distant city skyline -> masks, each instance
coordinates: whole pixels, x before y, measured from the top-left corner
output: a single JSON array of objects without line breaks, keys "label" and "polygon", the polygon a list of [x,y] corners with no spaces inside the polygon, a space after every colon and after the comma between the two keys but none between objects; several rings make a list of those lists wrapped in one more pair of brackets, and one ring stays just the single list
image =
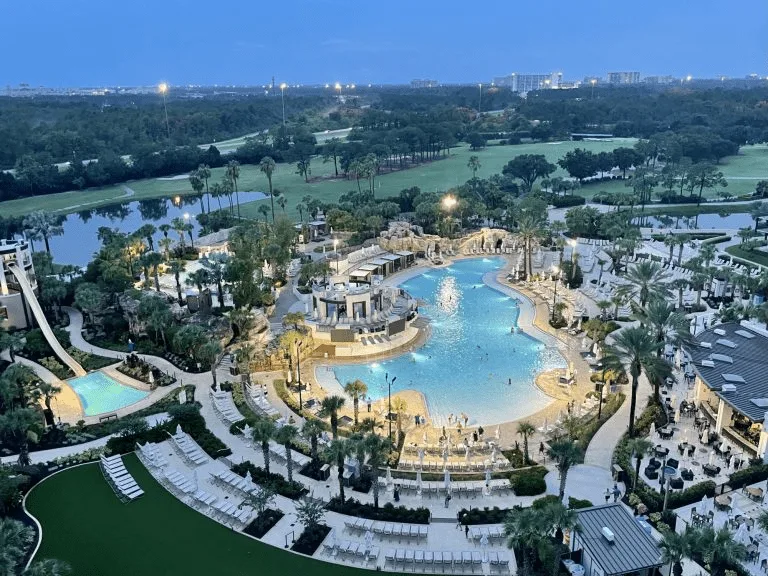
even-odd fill
[{"label": "distant city skyline", "polygon": [[127,11],[121,5],[92,0],[72,0],[65,10],[52,10],[49,0],[29,0],[6,7],[9,20],[30,25],[9,27],[0,38],[0,49],[7,57],[0,72],[0,87],[26,83],[32,86],[65,87],[88,86],[147,86],[166,81],[172,85],[264,85],[274,76],[278,82],[317,84],[337,82],[364,84],[406,84],[417,78],[430,78],[446,84],[485,81],[515,72],[530,74],[563,73],[563,78],[572,81],[617,71],[637,71],[642,76],[745,77],[750,74],[767,75],[765,39],[768,35],[768,4],[761,0],[744,0],[734,6],[711,0],[702,0],[692,8],[663,0],[648,0],[641,8],[605,0],[587,0],[581,3],[543,2],[520,5],[498,0],[483,3],[482,10],[454,10],[442,5],[391,0],[386,10],[346,0],[285,0],[279,4],[226,0],[213,6],[196,0],[136,0]]}]

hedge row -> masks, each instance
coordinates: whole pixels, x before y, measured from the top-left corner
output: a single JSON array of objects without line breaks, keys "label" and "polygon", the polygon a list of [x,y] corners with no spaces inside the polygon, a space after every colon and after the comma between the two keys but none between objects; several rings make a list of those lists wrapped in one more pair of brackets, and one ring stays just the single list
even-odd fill
[{"label": "hedge row", "polygon": [[548,472],[546,468],[542,466],[536,466],[531,468],[510,472],[510,479],[514,493],[518,496],[533,496],[544,493],[546,489],[545,477]]},{"label": "hedge row", "polygon": [[430,511],[426,508],[422,507],[413,509],[402,506],[395,507],[392,503],[387,503],[383,506],[376,509],[372,504],[362,503],[354,499],[347,499],[342,503],[338,496],[332,498],[327,506],[329,510],[347,515],[380,521],[399,522],[415,524],[428,524],[431,516]]},{"label": "hedge row", "polygon": [[268,488],[276,493],[291,499],[296,500],[308,493],[307,488],[303,485],[295,480],[290,483],[283,475],[272,472],[268,473],[262,468],[255,465],[249,461],[245,461],[239,464],[235,464],[231,470],[244,478],[249,471],[253,481],[260,486]]}]

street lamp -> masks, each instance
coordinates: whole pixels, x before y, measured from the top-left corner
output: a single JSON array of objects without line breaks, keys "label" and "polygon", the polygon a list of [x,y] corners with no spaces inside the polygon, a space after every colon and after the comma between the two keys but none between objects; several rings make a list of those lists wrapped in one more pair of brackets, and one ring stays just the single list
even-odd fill
[{"label": "street lamp", "polygon": [[578,256],[577,249],[578,242],[574,239],[569,239],[568,242],[571,247],[572,251],[571,256],[571,268],[569,276],[569,281],[572,287],[575,274],[575,269],[577,261]]},{"label": "street lamp", "polygon": [[[396,381],[397,377],[394,377],[390,380],[387,373],[385,373],[385,380],[387,384],[388,388],[388,413],[387,417],[389,422],[389,435],[390,441],[392,438],[392,422],[391,415],[392,411],[391,402],[391,388],[392,384]],[[398,440],[399,443],[399,437]]]},{"label": "street lamp", "polygon": [[597,82],[597,80],[593,78],[593,79],[590,80],[591,86],[591,99],[594,99],[594,88]]},{"label": "street lamp", "polygon": [[302,387],[300,371],[300,350],[303,342],[298,341],[296,342],[297,364],[297,381],[299,393],[299,415],[301,415],[302,405],[303,407],[302,398]]},{"label": "street lamp", "polygon": [[342,88],[342,85],[338,82],[336,82],[334,86],[334,88],[338,93],[339,97],[340,96]]},{"label": "street lamp", "polygon": [[[442,202],[442,206],[448,214],[447,218],[450,218],[451,213],[453,209],[454,209],[458,202],[454,196],[449,194],[443,197]],[[450,238],[450,228],[449,226],[448,235]]]},{"label": "street lamp", "polygon": [[284,92],[287,85],[288,84],[284,83],[284,82],[280,84],[281,94],[282,108],[282,112],[283,126],[286,126],[285,111]]},{"label": "street lamp", "polygon": [[552,273],[554,281],[554,293],[552,310],[551,317],[551,323],[554,323],[555,319],[555,314],[557,295],[557,283],[559,278],[560,268],[554,264],[552,267]]},{"label": "street lamp", "polygon": [[339,255],[337,251],[338,241],[338,239],[334,239],[333,243],[335,256],[336,260],[336,273],[338,276],[339,272]]},{"label": "street lamp", "polygon": [[169,146],[171,141],[169,123],[167,110],[167,106],[166,97],[169,87],[167,83],[163,82],[164,83],[159,84],[158,89],[161,94],[163,98],[166,128],[167,130],[167,135]]},{"label": "street lamp", "polygon": [[479,99],[478,112],[478,116],[481,112],[482,98],[482,83],[480,83],[478,84],[479,88]]}]

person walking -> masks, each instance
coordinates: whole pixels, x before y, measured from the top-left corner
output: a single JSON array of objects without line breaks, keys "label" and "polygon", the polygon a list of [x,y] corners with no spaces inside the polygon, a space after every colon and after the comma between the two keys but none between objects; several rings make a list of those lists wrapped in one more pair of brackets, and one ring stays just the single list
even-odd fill
[{"label": "person walking", "polygon": [[606,488],[604,496],[605,498],[605,502],[608,503],[610,499],[611,495],[611,493],[610,489]]},{"label": "person walking", "polygon": [[450,493],[447,493],[445,499],[445,508],[448,508],[450,503],[451,497]]}]

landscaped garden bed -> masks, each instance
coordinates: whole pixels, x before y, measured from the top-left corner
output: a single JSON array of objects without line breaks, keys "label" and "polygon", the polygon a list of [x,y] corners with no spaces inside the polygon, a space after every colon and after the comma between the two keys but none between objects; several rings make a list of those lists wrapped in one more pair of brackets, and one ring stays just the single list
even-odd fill
[{"label": "landscaped garden bed", "polygon": [[161,387],[172,385],[176,382],[175,378],[152,365],[142,359],[134,353],[127,356],[124,361],[117,368],[118,371],[130,377],[148,384],[153,388],[160,386]]},{"label": "landscaped garden bed", "polygon": [[259,515],[242,531],[257,538],[262,538],[284,515],[283,511],[267,508],[264,512]]},{"label": "landscaped garden bed", "polygon": [[245,461],[235,465],[230,469],[237,474],[244,477],[250,472],[252,480],[257,484],[263,487],[268,487],[275,493],[296,500],[308,493],[307,487],[296,481],[290,482],[282,475],[272,472],[268,473],[262,468],[255,465],[249,461]]},{"label": "landscaped garden bed", "polygon": [[291,545],[291,550],[310,556],[312,556],[331,530],[327,525],[321,524],[304,530],[298,539]]},{"label": "landscaped garden bed", "polygon": [[431,516],[429,509],[421,507],[412,509],[404,506],[395,507],[392,503],[388,503],[376,509],[372,504],[362,503],[354,499],[347,499],[342,503],[337,495],[331,499],[327,506],[328,510],[352,516],[381,521],[423,524],[428,524]]}]

